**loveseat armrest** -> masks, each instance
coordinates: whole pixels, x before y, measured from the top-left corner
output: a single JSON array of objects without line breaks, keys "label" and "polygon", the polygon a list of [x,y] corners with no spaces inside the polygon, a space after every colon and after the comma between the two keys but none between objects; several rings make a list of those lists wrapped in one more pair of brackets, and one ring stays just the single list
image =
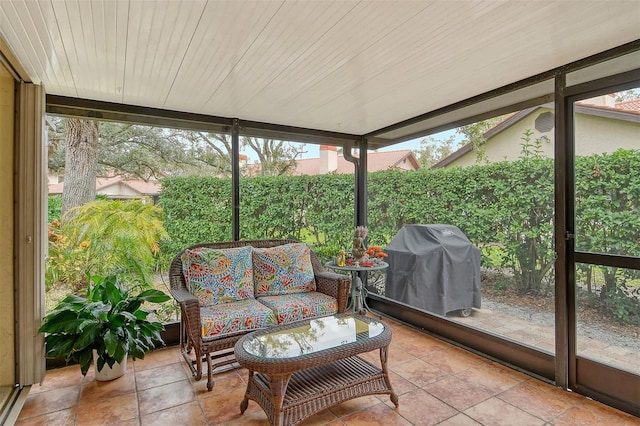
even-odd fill
[{"label": "loveseat armrest", "polygon": [[179,289],[171,289],[170,292],[175,300],[182,306],[182,304],[189,305],[193,303],[198,304],[197,298],[187,290],[183,288]]},{"label": "loveseat armrest", "polygon": [[198,299],[187,290],[183,288],[179,289],[171,289],[170,292],[175,300],[180,305],[181,311],[181,317],[185,333],[186,333],[190,344],[195,346],[201,344],[202,338],[201,334],[202,330],[200,307]]},{"label": "loveseat armrest", "polygon": [[316,285],[317,291],[335,298],[338,302],[338,313],[344,313],[347,307],[350,291],[351,281],[349,277],[347,276],[324,270],[326,271],[316,271],[315,273]]}]

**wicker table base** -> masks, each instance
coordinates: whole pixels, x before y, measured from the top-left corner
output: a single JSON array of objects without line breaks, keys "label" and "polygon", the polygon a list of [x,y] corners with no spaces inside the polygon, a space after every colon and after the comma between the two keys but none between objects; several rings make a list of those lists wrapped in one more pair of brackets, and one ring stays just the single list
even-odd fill
[{"label": "wicker table base", "polygon": [[[367,395],[378,394],[390,394],[392,402],[397,406],[398,402],[397,396],[386,379],[383,371],[357,356],[355,356],[325,365],[294,373],[289,380],[281,409],[274,408],[273,397],[270,389],[269,378],[262,374],[256,373],[250,378],[247,390],[247,397],[256,401],[263,409],[273,424],[294,425],[308,417],[327,408],[347,400]],[[248,399],[244,398],[240,411],[244,413],[248,405]]]},{"label": "wicker table base", "polygon": [[[263,408],[272,425],[294,425],[323,410],[347,400],[367,395],[382,394],[389,394],[392,402],[398,407],[398,398],[390,383],[387,368],[388,345],[391,339],[391,331],[381,323],[377,323],[377,327],[382,327],[382,332],[369,337],[366,331],[359,333],[357,338],[334,347],[320,349],[315,352],[302,355],[277,358],[264,357],[253,355],[245,350],[244,344],[255,336],[264,337],[265,331],[253,333],[244,337],[236,344],[235,351],[238,362],[250,371],[245,396],[240,405],[241,414],[246,411],[250,399],[255,401]],[[272,335],[266,335],[267,341],[272,340],[292,330],[292,334],[297,330],[306,326],[302,322],[303,326],[286,326],[273,328]],[[381,367],[375,366],[357,355],[367,351],[380,350]],[[358,321],[361,328],[373,320],[363,317],[358,320],[343,315],[339,321]]]}]

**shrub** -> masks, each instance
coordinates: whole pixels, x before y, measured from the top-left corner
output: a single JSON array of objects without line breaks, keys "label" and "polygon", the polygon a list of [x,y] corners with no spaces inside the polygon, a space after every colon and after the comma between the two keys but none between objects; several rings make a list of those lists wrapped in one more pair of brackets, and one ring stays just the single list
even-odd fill
[{"label": "shrub", "polygon": [[86,286],[86,274],[106,275],[114,271],[138,277],[145,282],[150,282],[159,250],[160,241],[167,235],[163,225],[162,210],[157,206],[135,201],[95,201],[71,210],[64,216],[62,222],[53,222],[49,228],[49,250],[50,254],[46,267],[47,286],[57,282],[66,283],[76,290]]}]

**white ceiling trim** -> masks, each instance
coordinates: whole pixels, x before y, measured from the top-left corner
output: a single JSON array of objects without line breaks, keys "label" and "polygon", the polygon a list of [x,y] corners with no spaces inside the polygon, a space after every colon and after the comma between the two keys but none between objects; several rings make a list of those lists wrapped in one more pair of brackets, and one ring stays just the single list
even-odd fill
[{"label": "white ceiling trim", "polygon": [[510,1],[504,0],[334,1],[114,0],[0,0],[0,33],[32,81],[44,85],[48,94],[148,107],[351,134],[366,134],[589,56],[640,39],[640,0],[609,0],[573,1],[562,0]]}]

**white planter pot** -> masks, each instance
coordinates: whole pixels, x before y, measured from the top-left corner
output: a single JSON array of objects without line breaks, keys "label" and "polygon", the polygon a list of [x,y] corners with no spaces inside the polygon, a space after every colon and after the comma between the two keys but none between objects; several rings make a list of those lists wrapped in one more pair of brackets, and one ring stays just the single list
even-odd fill
[{"label": "white planter pot", "polygon": [[95,379],[98,381],[108,381],[113,380],[122,376],[125,374],[127,361],[127,357],[124,358],[122,363],[115,363],[111,368],[106,362],[101,371],[98,371],[97,364],[97,353],[95,349],[93,352],[93,360],[95,375]]}]

